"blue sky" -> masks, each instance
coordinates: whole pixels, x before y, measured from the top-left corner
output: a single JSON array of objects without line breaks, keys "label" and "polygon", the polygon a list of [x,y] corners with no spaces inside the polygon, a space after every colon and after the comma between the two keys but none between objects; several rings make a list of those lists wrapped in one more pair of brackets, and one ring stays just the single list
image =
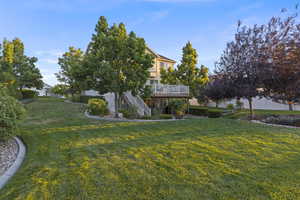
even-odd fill
[{"label": "blue sky", "polygon": [[38,66],[43,74],[45,83],[52,84],[57,83],[54,73],[58,71],[57,58],[71,46],[85,50],[100,16],[106,16],[110,24],[124,22],[129,30],[133,30],[139,37],[144,37],[149,47],[161,54],[180,62],[182,48],[187,41],[191,41],[193,45],[197,50],[199,55],[199,63],[208,66],[212,72],[214,63],[219,57],[227,42],[232,39],[238,19],[248,25],[265,23],[272,16],[280,14],[281,8],[293,8],[299,0],[112,0],[108,1],[96,0],[0,0],[0,39],[18,37],[22,39],[25,44],[27,55],[39,57]]}]

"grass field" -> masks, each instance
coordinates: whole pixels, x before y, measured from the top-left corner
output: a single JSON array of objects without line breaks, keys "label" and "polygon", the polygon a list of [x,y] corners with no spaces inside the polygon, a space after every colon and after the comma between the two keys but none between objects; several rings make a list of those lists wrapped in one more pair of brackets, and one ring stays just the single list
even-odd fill
[{"label": "grass field", "polygon": [[42,200],[46,199],[55,200],[73,200],[98,199],[121,200],[150,199],[164,200],[193,199],[198,200],[217,199],[260,200],[275,199],[300,199],[300,131],[292,129],[274,128],[228,119],[198,119],[170,122],[127,123],[113,123],[90,120],[83,117],[81,105],[68,104],[56,99],[42,98],[35,102],[27,105],[28,111],[28,118],[23,123],[20,131],[28,149],[25,161],[22,167],[4,189],[0,191],[0,200]]}]

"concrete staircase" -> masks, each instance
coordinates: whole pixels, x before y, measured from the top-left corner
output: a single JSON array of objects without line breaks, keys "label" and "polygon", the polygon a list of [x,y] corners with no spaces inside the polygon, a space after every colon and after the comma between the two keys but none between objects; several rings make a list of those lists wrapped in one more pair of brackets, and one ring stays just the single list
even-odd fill
[{"label": "concrete staircase", "polygon": [[136,107],[137,109],[138,114],[141,116],[151,116],[151,110],[143,100],[140,96],[133,96],[131,92],[126,92],[124,95],[125,99],[127,102],[129,104]]},{"label": "concrete staircase", "polygon": [[115,114],[115,97],[114,93],[106,93],[108,94],[103,95],[106,101],[107,103],[108,101],[108,107],[109,111],[111,114]]},{"label": "concrete staircase", "polygon": [[[138,114],[141,116],[151,116],[151,110],[145,103],[141,97],[137,96],[133,96],[131,92],[127,92],[124,94],[124,98],[127,104],[128,103],[130,105],[135,106],[137,109]],[[115,114],[115,97],[114,93],[108,93],[104,95],[103,95],[105,99],[108,103],[108,108],[111,114]]]}]

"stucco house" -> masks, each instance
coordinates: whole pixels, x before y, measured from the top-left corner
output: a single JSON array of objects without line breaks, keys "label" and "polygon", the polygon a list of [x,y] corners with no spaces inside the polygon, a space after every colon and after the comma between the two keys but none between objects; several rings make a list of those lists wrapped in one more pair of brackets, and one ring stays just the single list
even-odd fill
[{"label": "stucco house", "polygon": [[[157,105],[166,99],[173,98],[189,98],[189,87],[181,85],[167,85],[161,84],[161,70],[162,68],[166,69],[170,68],[174,68],[176,61],[159,54],[155,52],[151,49],[147,47],[146,52],[153,55],[154,57],[153,67],[149,69],[150,75],[149,79],[147,80],[146,85],[150,85],[152,89],[152,95],[151,97],[153,105]],[[129,92],[124,93],[124,98],[130,104],[136,106],[140,115],[147,115],[151,114],[151,110],[139,96],[134,96]],[[108,102],[108,106],[111,113],[114,113],[114,94],[110,93],[103,95],[107,102]],[[99,94],[93,90],[85,91],[84,90],[83,95],[94,96],[98,96]]]},{"label": "stucco house", "polygon": [[176,63],[177,62],[173,60],[159,54],[155,52],[149,48],[147,48],[146,52],[153,55],[155,57],[153,67],[149,70],[150,72],[150,77],[147,83],[152,85],[153,84],[160,84],[161,79],[160,75],[161,71],[162,68],[166,70],[169,68],[174,68],[174,66]]}]

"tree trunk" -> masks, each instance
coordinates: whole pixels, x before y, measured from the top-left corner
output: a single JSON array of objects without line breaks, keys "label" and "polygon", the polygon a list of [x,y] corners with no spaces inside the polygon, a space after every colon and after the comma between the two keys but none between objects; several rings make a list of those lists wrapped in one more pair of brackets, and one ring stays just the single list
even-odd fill
[{"label": "tree trunk", "polygon": [[190,111],[190,103],[189,98],[186,99],[187,107],[187,112],[189,115]]},{"label": "tree trunk", "polygon": [[250,116],[251,121],[254,117],[253,107],[252,102],[252,98],[251,97],[249,98],[248,99],[249,104]]},{"label": "tree trunk", "polygon": [[289,107],[289,111],[293,111],[293,102],[288,102]]},{"label": "tree trunk", "polygon": [[115,92],[114,94],[115,98],[115,118],[119,118],[119,111],[118,113],[119,109],[119,97],[118,93]]},{"label": "tree trunk", "polygon": [[219,102],[218,101],[214,102],[216,103],[216,108],[219,108]]}]

